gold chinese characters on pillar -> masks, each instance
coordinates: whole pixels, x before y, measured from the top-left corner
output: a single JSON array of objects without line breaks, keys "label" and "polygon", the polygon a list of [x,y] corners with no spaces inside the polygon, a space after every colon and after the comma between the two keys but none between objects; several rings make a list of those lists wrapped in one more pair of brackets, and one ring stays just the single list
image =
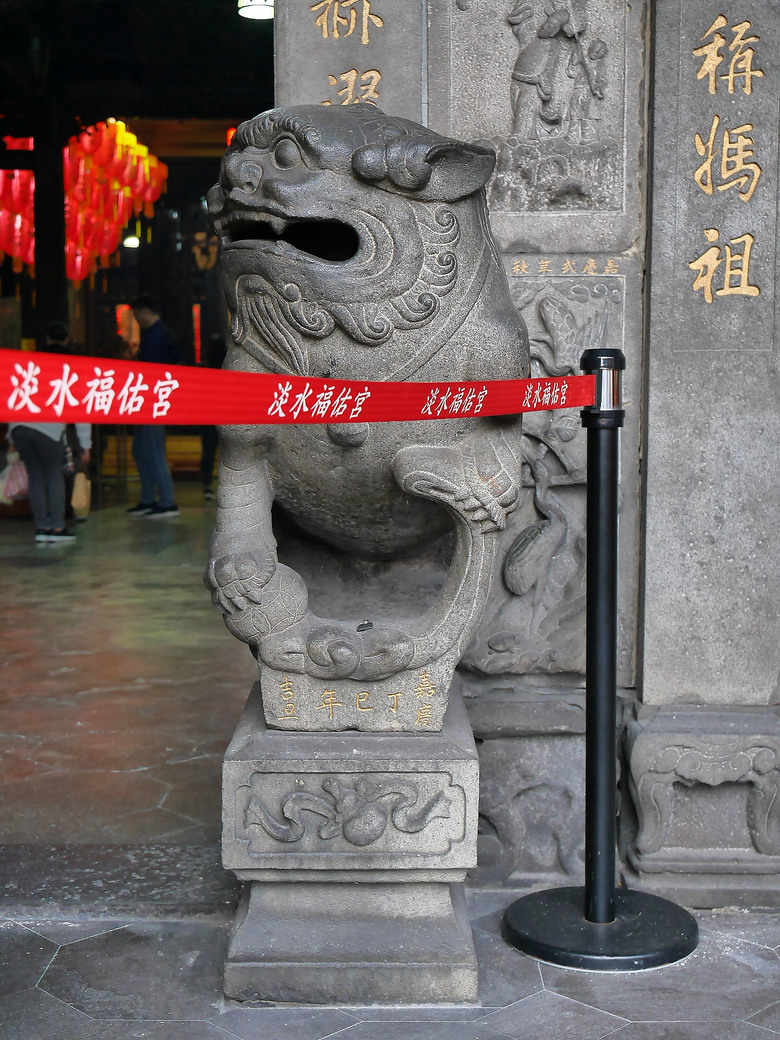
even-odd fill
[{"label": "gold chinese characters on pillar", "polygon": [[[701,46],[693,48],[692,55],[702,60],[696,76],[716,100],[724,114],[713,112],[710,127],[694,134],[695,150],[701,161],[693,173],[694,184],[708,197],[727,192],[742,203],[750,204],[764,171],[757,159],[758,134],[752,121],[733,126],[728,125],[734,95],[752,96],[755,82],[764,78],[764,71],[756,67],[754,45],[761,37],[751,34],[752,22],[744,20],[731,25],[725,15],[719,14],[701,38]],[[755,233],[746,232],[730,238],[714,226],[702,229],[709,248],[687,264],[695,274],[692,284],[693,292],[701,292],[707,305],[727,296],[759,297],[761,289],[750,278],[751,253],[756,240]],[[720,30],[731,33],[730,41]]]},{"label": "gold chinese characters on pillar", "polygon": [[277,106],[321,105],[330,107],[371,105],[395,116],[427,124],[428,90],[423,86],[427,73],[428,5],[389,0],[287,0],[276,5],[275,54],[275,97]]},{"label": "gold chinese characters on pillar", "polygon": [[[344,39],[359,38],[361,45],[368,46],[372,41],[372,35],[385,27],[384,19],[372,9],[371,0],[322,0],[309,6],[314,17],[314,23],[321,34],[322,40],[334,43]],[[345,70],[335,70],[327,74],[327,81],[331,96],[321,100],[323,105],[347,105],[361,102],[376,105],[380,100],[379,86],[382,76],[381,72],[374,68],[362,69],[355,67]]]}]

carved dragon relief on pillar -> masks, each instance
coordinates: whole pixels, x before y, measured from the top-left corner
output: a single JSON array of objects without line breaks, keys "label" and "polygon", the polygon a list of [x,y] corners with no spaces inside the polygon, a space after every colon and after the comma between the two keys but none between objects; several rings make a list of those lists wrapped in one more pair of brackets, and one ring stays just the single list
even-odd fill
[{"label": "carved dragon relief on pillar", "polygon": [[[462,668],[487,674],[518,674],[577,675],[584,674],[586,440],[577,411],[559,410],[526,415],[521,446],[523,465],[523,492],[518,509],[501,537],[502,583],[493,593],[488,614],[463,659]],[[621,278],[550,278],[512,283],[512,297],[528,328],[533,376],[578,374],[580,357],[585,349],[612,345],[610,334],[622,335],[623,290]]]}]

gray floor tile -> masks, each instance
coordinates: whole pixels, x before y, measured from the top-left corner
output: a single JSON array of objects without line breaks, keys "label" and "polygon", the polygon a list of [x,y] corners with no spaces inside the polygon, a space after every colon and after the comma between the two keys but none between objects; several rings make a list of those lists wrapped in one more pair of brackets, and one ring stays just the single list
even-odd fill
[{"label": "gray floor tile", "polygon": [[485,1017],[489,1010],[481,1006],[470,1007],[452,1006],[438,1006],[434,1007],[424,1006],[415,1006],[406,1008],[390,1007],[375,1007],[357,1008],[350,1005],[349,1013],[354,1015],[358,1020],[381,1022],[387,1021],[442,1022],[475,1022]]},{"label": "gray floor tile", "polygon": [[548,992],[541,992],[533,995],[515,1004],[487,1016],[482,1021],[491,1027],[517,1040],[597,1040],[610,1034],[624,1023],[621,1019],[576,1001]]},{"label": "gray floor tile", "polygon": [[119,918],[138,920],[144,918],[202,916],[229,917],[237,904],[238,884],[234,876],[222,869],[218,843],[207,846],[191,845],[172,846],[164,845],[0,845],[0,905],[3,917],[21,920]]},{"label": "gray floor tile", "polygon": [[499,937],[485,932],[474,931],[473,936],[479,967],[479,999],[482,1006],[488,1008],[499,1008],[515,1002],[543,988],[538,963],[514,950]]},{"label": "gray floor tile", "polygon": [[3,1040],[229,1040],[229,1035],[214,1025],[206,1022],[147,1022],[95,1021],[46,993],[34,989],[6,998],[0,998],[0,1034]]},{"label": "gray floor tile", "polygon": [[111,1021],[95,1022],[95,1023],[76,1040],[230,1040],[229,1035],[215,1025],[205,1022],[184,1021],[176,1022],[138,1022],[134,1023]]},{"label": "gray floor tile", "polygon": [[316,1040],[337,1032],[354,1023],[355,1019],[349,1014],[336,1009],[282,1008],[265,1007],[245,1008],[235,1006],[211,1020],[219,1027],[242,1040],[311,1040]]},{"label": "gray floor tile", "polygon": [[492,889],[485,890],[469,889],[467,893],[467,907],[471,921],[489,914],[501,911],[517,898],[524,893],[510,889],[502,889],[498,890]]},{"label": "gray floor tile", "polygon": [[154,809],[166,793],[166,786],[147,775],[136,774],[129,783],[124,773],[104,769],[87,772],[70,771],[30,777],[3,784],[0,788],[0,804],[4,821],[3,840],[11,844],[22,844],[27,842],[66,843],[74,833],[79,833],[81,841],[98,843],[106,840],[106,828],[115,825],[116,820],[129,813],[145,809]]},{"label": "gray floor tile", "polygon": [[472,928],[481,930],[497,936],[500,935],[501,926],[506,907],[502,906],[501,907],[479,917],[471,919]]},{"label": "gray floor tile", "polygon": [[82,922],[71,920],[65,921],[33,919],[24,922],[32,931],[58,945],[65,945],[98,935],[126,925],[127,921],[94,921]]},{"label": "gray floor tile", "polygon": [[57,944],[32,932],[28,928],[13,922],[0,922],[0,994],[9,994],[19,990],[35,986],[57,951]]},{"label": "gray floor tile", "polygon": [[[758,1013],[750,1017],[750,1022],[765,1029],[772,1030],[780,1035],[780,1001],[767,1007]],[[775,995],[780,996],[780,991]]]},{"label": "gray floor tile", "polygon": [[546,988],[632,1021],[695,1021],[701,1018],[702,1008],[711,1020],[733,1021],[746,1018],[775,1000],[780,989],[780,960],[775,952],[719,934],[704,933],[697,950],[682,962],[649,971],[629,973],[597,973],[576,971],[542,965],[542,975]]},{"label": "gray floor tile", "polygon": [[733,937],[756,943],[777,950],[780,946],[780,913],[776,910],[729,910],[725,911],[696,912],[697,919],[711,931],[721,932]]},{"label": "gray floor tile", "polygon": [[481,1023],[442,1023],[397,1021],[395,1022],[362,1022],[348,1027],[337,1034],[338,1040],[499,1040],[505,1040],[505,1034],[500,1033]]},{"label": "gray floor tile", "polygon": [[120,1019],[127,1021],[208,1019],[216,1014],[222,999],[222,971],[227,945],[227,933],[224,927],[212,924],[173,922],[149,922],[126,927],[61,948],[40,984],[41,988],[94,1018]]},{"label": "gray floor tile", "polygon": [[628,1025],[609,1035],[609,1040],[771,1040],[772,1034],[743,1022],[678,1022],[674,1023],[636,1023]]},{"label": "gray floor tile", "polygon": [[0,1029],[3,1040],[89,1040],[86,1030],[93,1024],[89,1018],[48,994],[33,988],[0,998]]}]

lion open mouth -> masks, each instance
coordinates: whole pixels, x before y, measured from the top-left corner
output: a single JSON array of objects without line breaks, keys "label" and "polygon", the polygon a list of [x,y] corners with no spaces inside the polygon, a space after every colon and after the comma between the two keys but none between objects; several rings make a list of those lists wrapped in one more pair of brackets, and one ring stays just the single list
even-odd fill
[{"label": "lion open mouth", "polygon": [[290,219],[267,215],[232,214],[224,221],[222,232],[222,240],[225,247],[247,248],[258,242],[284,242],[299,251],[323,260],[333,262],[346,262],[357,254],[360,244],[359,235],[351,225],[335,220]]}]

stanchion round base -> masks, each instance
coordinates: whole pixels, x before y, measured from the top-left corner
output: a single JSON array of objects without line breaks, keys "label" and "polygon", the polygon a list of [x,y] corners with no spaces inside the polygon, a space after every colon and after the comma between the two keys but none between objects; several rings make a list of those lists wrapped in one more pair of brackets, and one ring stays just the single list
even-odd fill
[{"label": "stanchion round base", "polygon": [[502,936],[512,946],[536,959],[564,966],[596,971],[624,971],[645,969],[675,962],[691,953],[698,943],[698,927],[692,915],[677,905],[659,897],[638,891],[617,889],[615,893],[616,918],[614,922],[606,924],[591,923],[584,918],[584,888],[561,888],[533,893],[519,899],[508,907],[502,922]]}]

